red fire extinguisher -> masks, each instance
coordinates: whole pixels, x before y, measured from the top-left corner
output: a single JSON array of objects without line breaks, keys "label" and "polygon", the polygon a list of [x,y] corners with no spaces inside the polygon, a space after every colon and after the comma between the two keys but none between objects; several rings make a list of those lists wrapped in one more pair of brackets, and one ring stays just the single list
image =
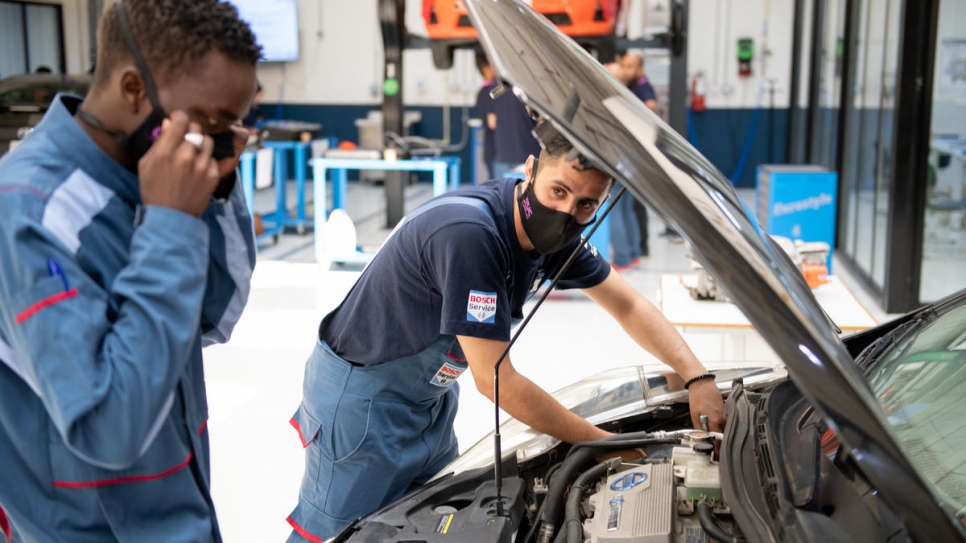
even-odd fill
[{"label": "red fire extinguisher", "polygon": [[703,112],[706,108],[705,100],[706,96],[706,86],[702,72],[698,72],[692,79],[691,86],[691,108],[693,112]]}]

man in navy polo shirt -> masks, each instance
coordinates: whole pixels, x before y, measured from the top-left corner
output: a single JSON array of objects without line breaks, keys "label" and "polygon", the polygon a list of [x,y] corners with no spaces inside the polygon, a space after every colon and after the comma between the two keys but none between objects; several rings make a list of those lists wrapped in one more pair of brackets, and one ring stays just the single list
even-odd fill
[{"label": "man in navy polo shirt", "polygon": [[507,91],[492,100],[486,122],[489,129],[493,131],[493,169],[490,176],[495,179],[504,177],[515,168],[523,164],[531,154],[535,156],[540,153],[540,145],[532,134],[535,123],[528,113],[525,105],[511,92]]},{"label": "man in navy polo shirt", "polygon": [[644,70],[643,60],[641,56],[633,53],[627,53],[620,59],[621,67],[624,72],[625,76],[624,82],[640,100],[644,102],[647,107],[653,111],[657,109],[657,98],[653,87],[645,75]]},{"label": "man in navy polo shirt", "polygon": [[[288,520],[293,529],[289,542],[320,541],[335,535],[348,523],[420,486],[457,456],[457,444],[453,429],[458,397],[457,377],[468,368],[479,391],[492,399],[494,366],[510,339],[511,326],[521,319],[524,302],[581,246],[581,231],[595,220],[613,182],[604,172],[586,167],[582,158],[569,159],[570,144],[558,136],[541,153],[539,163],[531,156],[526,161],[526,181],[505,178],[439,197],[417,209],[394,231],[342,303],[321,322],[317,347],[306,364],[302,404],[292,420],[306,450],[306,467],[298,505]],[[638,344],[672,367],[685,380],[708,373],[664,316],[620,277],[590,245],[585,243],[558,286],[563,289],[579,288],[611,314]],[[610,435],[571,412],[520,373],[507,357],[500,367],[501,408],[534,429],[570,443],[597,439]],[[697,428],[699,414],[710,415],[712,430],[724,427],[724,405],[713,379],[696,380],[689,389],[692,417]]]}]

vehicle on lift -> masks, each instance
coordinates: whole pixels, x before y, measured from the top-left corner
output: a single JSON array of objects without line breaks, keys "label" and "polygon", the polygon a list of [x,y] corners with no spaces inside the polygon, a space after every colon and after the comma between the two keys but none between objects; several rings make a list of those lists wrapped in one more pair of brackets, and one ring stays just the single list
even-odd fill
[{"label": "vehicle on lift", "polygon": [[[597,52],[597,57],[603,62],[610,62],[615,58],[618,22],[621,13],[627,8],[628,0],[530,0],[532,8],[555,24],[561,31],[581,45]],[[440,70],[452,68],[454,49],[473,46],[478,42],[477,32],[470,22],[465,3],[461,0],[423,0],[422,13],[430,42],[435,66]]]},{"label": "vehicle on lift", "polygon": [[[494,456],[494,443],[484,438],[426,484],[347,527],[334,542],[621,542],[666,541],[838,542],[949,542],[966,540],[966,447],[962,411],[966,394],[966,290],[875,328],[841,339],[788,255],[760,227],[726,178],[628,91],[544,19],[520,3],[468,0],[469,14],[501,79],[554,129],[568,138],[582,158],[615,177],[637,198],[655,210],[690,243],[694,256],[716,279],[774,350],[781,363],[721,368],[708,364],[726,401],[727,424],[722,434],[692,430],[686,393],[678,377],[662,366],[627,367],[586,379],[554,394],[567,408],[617,434],[611,439],[568,446],[510,419],[501,425],[502,454]],[[642,462],[596,461],[606,451],[636,447],[648,453]],[[496,457],[503,477],[495,484]]]},{"label": "vehicle on lift", "polygon": [[42,118],[56,94],[60,92],[67,92],[84,97],[91,85],[94,78],[90,75],[78,75],[70,76],[50,74],[31,74],[13,76],[0,80],[0,155],[6,152],[10,146],[24,137]]}]

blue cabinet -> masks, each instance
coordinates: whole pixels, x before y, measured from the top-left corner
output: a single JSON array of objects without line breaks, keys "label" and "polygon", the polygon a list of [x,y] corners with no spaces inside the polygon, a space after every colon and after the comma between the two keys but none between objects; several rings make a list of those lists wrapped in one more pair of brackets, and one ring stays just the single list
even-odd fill
[{"label": "blue cabinet", "polygon": [[837,173],[819,166],[805,165],[760,165],[757,171],[755,211],[758,219],[768,234],[782,236],[807,242],[827,242],[830,248],[827,264],[830,274],[836,227],[837,205]]}]

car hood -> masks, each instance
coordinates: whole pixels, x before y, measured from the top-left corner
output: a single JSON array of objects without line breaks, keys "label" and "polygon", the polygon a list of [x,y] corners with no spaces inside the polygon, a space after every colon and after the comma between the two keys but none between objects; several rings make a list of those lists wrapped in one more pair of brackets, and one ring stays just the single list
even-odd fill
[{"label": "car hood", "polygon": [[825,416],[856,461],[870,460],[863,470],[878,488],[895,486],[889,472],[916,473],[897,444],[868,385],[796,267],[763,230],[724,176],[706,159],[605,70],[594,58],[521,1],[468,0],[466,4],[481,42],[503,84],[512,85],[513,92],[572,142],[576,150],[625,185],[631,194],[661,215],[690,243],[696,258],[714,277],[780,357],[793,381]]}]

